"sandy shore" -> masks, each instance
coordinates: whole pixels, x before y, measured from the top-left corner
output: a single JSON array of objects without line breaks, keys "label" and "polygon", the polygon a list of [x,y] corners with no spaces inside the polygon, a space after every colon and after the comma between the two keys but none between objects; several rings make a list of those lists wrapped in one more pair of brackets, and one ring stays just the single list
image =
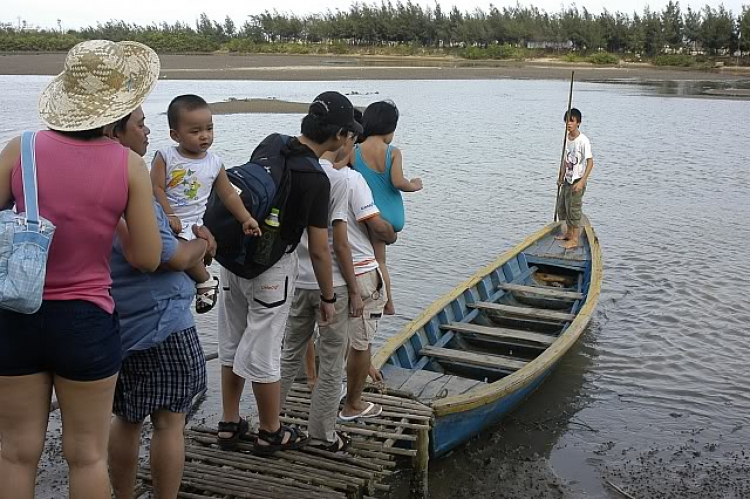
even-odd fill
[{"label": "sandy shore", "polygon": [[[203,55],[162,55],[162,78],[184,80],[218,80],[312,81],[370,80],[375,79],[400,80],[447,79],[451,80],[516,78],[521,79],[569,79],[571,70],[576,70],[576,79],[580,81],[613,81],[625,79],[689,81],[694,80],[729,81],[750,78],[750,72],[741,70],[737,75],[733,67],[709,72],[705,71],[660,68],[644,64],[623,64],[618,67],[598,67],[586,64],[569,64],[550,60],[514,61],[468,61],[450,58],[417,57],[259,55],[207,54]],[[12,54],[0,54],[0,75],[55,75],[62,70],[65,53],[16,53]]]}]

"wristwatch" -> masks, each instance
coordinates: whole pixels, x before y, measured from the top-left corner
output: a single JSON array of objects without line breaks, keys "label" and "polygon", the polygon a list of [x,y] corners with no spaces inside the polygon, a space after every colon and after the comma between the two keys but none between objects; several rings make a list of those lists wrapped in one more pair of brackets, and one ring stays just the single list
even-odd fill
[{"label": "wristwatch", "polygon": [[334,293],[332,298],[330,299],[326,299],[321,293],[320,298],[322,302],[331,304],[336,303],[337,299],[337,297],[336,293]]}]

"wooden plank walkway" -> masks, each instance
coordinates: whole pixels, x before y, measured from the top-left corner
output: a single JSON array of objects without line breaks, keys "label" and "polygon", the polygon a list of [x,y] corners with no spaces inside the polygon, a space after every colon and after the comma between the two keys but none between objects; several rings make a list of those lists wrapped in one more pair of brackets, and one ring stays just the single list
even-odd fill
[{"label": "wooden plank walkway", "polygon": [[[216,429],[198,425],[186,430],[186,461],[182,487],[178,497],[189,499],[207,497],[261,499],[360,499],[384,496],[391,489],[384,481],[397,469],[397,458],[410,458],[417,464],[427,459],[417,449],[425,449],[433,413],[429,407],[415,400],[389,394],[387,389],[382,392],[365,392],[364,400],[382,405],[383,413],[378,417],[352,422],[341,422],[336,428],[348,433],[353,440],[347,452],[333,453],[307,446],[297,451],[277,452],[269,456],[256,455],[252,451],[256,435],[252,433],[244,437],[236,452],[220,451],[216,445]],[[306,385],[295,383],[287,399],[281,418],[283,422],[295,424],[306,430],[311,394]],[[150,470],[145,466],[139,470],[138,476],[142,483],[136,498],[149,497],[151,480]]]}]

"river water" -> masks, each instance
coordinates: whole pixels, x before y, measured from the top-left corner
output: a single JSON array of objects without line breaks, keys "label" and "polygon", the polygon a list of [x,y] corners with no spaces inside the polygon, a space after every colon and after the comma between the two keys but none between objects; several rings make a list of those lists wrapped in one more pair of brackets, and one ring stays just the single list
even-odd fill
[{"label": "river water", "polygon": [[[432,465],[432,490],[435,497],[618,497],[607,481],[638,497],[750,497],[750,326],[747,268],[750,243],[750,174],[747,167],[749,102],[666,95],[671,85],[576,84],[573,103],[583,111],[582,131],[591,138],[596,165],[584,199],[584,210],[596,229],[603,248],[605,275],[601,300],[589,330],[567,356],[549,381],[501,426]],[[399,242],[388,251],[398,314],[383,321],[376,341],[380,344],[435,299],[552,218],[568,85],[560,81],[495,80],[491,81],[380,81],[326,82],[161,81],[145,106],[153,150],[170,144],[165,112],[169,100],[179,93],[198,93],[211,102],[234,98],[274,98],[308,103],[320,91],[335,89],[349,94],[357,106],[381,99],[394,99],[402,114],[394,143],[403,150],[405,172],[424,179],[425,191],[406,195],[407,225]],[[215,115],[215,147],[228,166],[244,162],[258,141],[272,131],[298,132],[300,115]],[[35,102],[48,77],[0,77],[0,140],[4,141],[25,129],[39,127]],[[215,312],[199,318],[206,351],[215,351]],[[560,484],[558,488],[538,486],[545,472]],[[504,484],[514,481],[523,493],[514,494]],[[534,466],[544,473],[528,473]]]}]

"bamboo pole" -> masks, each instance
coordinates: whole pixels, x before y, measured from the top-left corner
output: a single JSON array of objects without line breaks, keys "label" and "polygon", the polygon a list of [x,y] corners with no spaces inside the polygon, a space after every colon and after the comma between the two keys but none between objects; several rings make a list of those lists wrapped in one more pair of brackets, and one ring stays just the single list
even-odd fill
[{"label": "bamboo pole", "polygon": [[[337,424],[336,429],[354,434],[379,438],[386,439],[390,439],[410,441],[416,441],[417,437],[414,435],[406,434],[395,432],[389,432],[362,428],[361,425],[351,424],[352,425]],[[296,424],[302,426],[307,426],[307,421],[303,419],[281,416],[280,420],[285,423]]]},{"label": "bamboo pole", "polygon": [[413,457],[417,455],[417,451],[413,449],[407,449],[396,447],[385,448],[379,444],[375,444],[362,440],[353,440],[351,445],[355,447],[367,450],[372,450],[400,456]]},{"label": "bamboo pole", "polygon": [[[377,474],[373,472],[356,468],[350,465],[330,462],[324,459],[305,456],[297,451],[284,451],[273,455],[280,460],[274,460],[259,458],[255,458],[255,462],[261,463],[269,469],[286,468],[293,466],[299,471],[303,471],[309,473],[316,473],[322,476],[326,476],[336,479],[346,480],[356,484],[358,486],[365,486],[366,482],[374,479]],[[205,451],[211,451],[211,455],[215,455],[216,452],[223,452],[203,448],[199,452],[209,453]],[[282,461],[290,461],[289,465],[280,463]],[[301,463],[308,466],[302,466],[296,463]],[[239,444],[241,448],[245,444]],[[245,458],[250,456],[242,455]]]},{"label": "bamboo pole", "polygon": [[[293,477],[277,477],[265,475],[261,473],[244,470],[239,470],[233,467],[231,471],[241,478],[253,479],[253,477],[259,477],[268,482],[276,484],[280,486],[292,486],[316,492],[320,491],[320,487],[301,481]],[[208,475],[226,476],[227,466],[216,466],[207,464],[202,461],[194,460],[186,463],[186,469],[203,472]]]},{"label": "bamboo pole", "polygon": [[[369,426],[389,426],[397,428],[406,428],[416,430],[424,429],[429,427],[428,421],[422,420],[422,423],[412,423],[407,420],[411,418],[405,414],[395,413],[388,413],[394,417],[400,420],[383,418],[384,411],[380,417],[361,419],[355,422],[340,422],[339,425],[348,426],[354,424],[360,426],[364,425]],[[307,422],[309,415],[309,409],[304,406],[295,405],[291,406],[287,404],[282,412],[290,416],[295,416],[303,419]]]},{"label": "bamboo pole", "polygon": [[416,445],[417,449],[417,454],[413,460],[413,466],[410,490],[410,499],[427,499],[429,496],[428,477],[429,455],[429,431],[425,430],[420,430],[418,434],[419,438]]},{"label": "bamboo pole", "polygon": [[249,471],[272,474],[282,477],[287,477],[306,480],[313,484],[327,486],[339,490],[347,490],[351,487],[362,487],[365,481],[354,477],[347,477],[331,473],[287,463],[282,464],[278,461],[265,460],[259,463],[251,460],[239,458],[238,456],[247,457],[238,453],[233,453],[230,460],[223,458],[221,451],[216,451],[192,449],[186,452],[186,457],[201,460],[212,464],[228,466]]},{"label": "bamboo pole", "polygon": [[228,478],[234,480],[246,481],[259,480],[282,487],[291,487],[316,493],[321,491],[320,487],[313,485],[291,478],[282,478],[270,476],[265,474],[234,469],[231,470],[232,474],[230,476],[226,467],[218,467],[196,462],[186,463],[185,470],[202,473],[207,476],[213,476],[220,481]]},{"label": "bamboo pole", "polygon": [[567,130],[567,122],[570,116],[570,112],[572,108],[572,98],[574,78],[574,70],[571,74],[570,86],[568,104],[565,123],[565,132],[562,147],[561,158],[558,173],[557,195],[555,205],[554,222],[558,222],[558,207],[561,187],[560,184],[562,168],[565,157],[565,151],[567,140],[568,131]]}]

